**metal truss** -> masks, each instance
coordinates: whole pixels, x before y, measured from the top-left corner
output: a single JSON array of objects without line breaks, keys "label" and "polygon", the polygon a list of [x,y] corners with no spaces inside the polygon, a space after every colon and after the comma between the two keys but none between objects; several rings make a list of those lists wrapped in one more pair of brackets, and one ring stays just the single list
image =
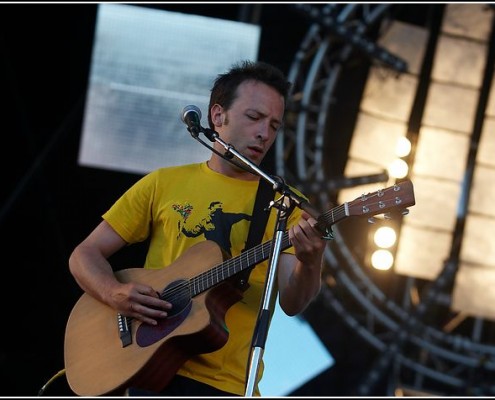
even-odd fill
[{"label": "metal truss", "polygon": [[[314,307],[327,307],[337,313],[353,331],[379,354],[353,395],[373,395],[377,381],[385,379],[387,383],[387,395],[396,395],[398,388],[408,388],[417,392],[445,395],[495,395],[495,382],[489,379],[495,373],[495,330],[493,322],[454,313],[448,308],[455,266],[447,262],[436,282],[424,282],[408,277],[395,277],[403,290],[400,298],[390,298],[360,263],[337,225],[334,229],[335,239],[328,245],[325,253],[324,286]],[[275,162],[277,175],[303,188],[313,188],[315,206],[324,209],[337,189],[381,180],[381,176],[334,180],[326,175],[325,143],[336,134],[329,128],[327,118],[336,100],[335,89],[347,62],[358,52],[399,72],[404,71],[405,65],[400,59],[380,48],[367,35],[398,4],[327,4],[323,5],[296,5],[297,10],[313,21],[295,57],[288,75],[293,87],[289,97],[284,132],[278,136],[275,148]]]}]

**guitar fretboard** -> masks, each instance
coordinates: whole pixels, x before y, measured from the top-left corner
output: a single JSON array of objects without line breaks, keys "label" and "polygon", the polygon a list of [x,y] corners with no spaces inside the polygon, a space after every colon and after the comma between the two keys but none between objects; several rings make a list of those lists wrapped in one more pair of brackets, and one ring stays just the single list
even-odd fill
[{"label": "guitar fretboard", "polygon": [[[208,270],[193,278],[189,281],[191,297],[193,297],[240,272],[257,264],[269,258],[272,243],[272,239],[245,251],[239,255],[224,262]],[[289,239],[288,231],[283,233],[281,241],[281,249],[284,250],[291,246]]]}]

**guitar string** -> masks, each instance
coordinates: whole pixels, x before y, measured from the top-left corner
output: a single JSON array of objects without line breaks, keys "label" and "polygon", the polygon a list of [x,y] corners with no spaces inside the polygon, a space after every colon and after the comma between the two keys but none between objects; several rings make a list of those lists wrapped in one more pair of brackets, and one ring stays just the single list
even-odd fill
[{"label": "guitar string", "polygon": [[[266,242],[243,253],[238,257],[226,260],[225,262],[214,267],[189,280],[185,280],[179,284],[169,289],[165,289],[160,297],[172,302],[177,299],[191,298],[207,289],[215,284],[220,282],[232,276],[246,268],[255,264],[257,260],[264,258],[270,246],[270,242]],[[288,234],[285,241],[288,245]],[[248,266],[243,268],[243,264]],[[238,271],[238,267],[242,267]],[[250,261],[251,257],[253,261]]]}]

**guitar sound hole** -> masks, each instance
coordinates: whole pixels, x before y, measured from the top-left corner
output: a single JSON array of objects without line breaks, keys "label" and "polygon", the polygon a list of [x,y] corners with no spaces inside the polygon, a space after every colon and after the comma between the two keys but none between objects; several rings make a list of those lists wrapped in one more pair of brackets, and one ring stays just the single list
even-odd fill
[{"label": "guitar sound hole", "polygon": [[163,291],[161,297],[172,304],[172,309],[168,310],[169,317],[176,315],[183,311],[187,307],[191,300],[189,285],[187,280],[178,280],[169,284]]}]

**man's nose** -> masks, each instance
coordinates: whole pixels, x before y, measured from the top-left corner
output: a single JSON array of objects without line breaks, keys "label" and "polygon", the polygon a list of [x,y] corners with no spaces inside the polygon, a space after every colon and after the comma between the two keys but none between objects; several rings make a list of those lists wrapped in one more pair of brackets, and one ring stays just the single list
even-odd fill
[{"label": "man's nose", "polygon": [[270,135],[270,125],[267,121],[267,123],[261,123],[259,129],[258,133],[258,137],[263,141],[265,141],[269,139]]}]

